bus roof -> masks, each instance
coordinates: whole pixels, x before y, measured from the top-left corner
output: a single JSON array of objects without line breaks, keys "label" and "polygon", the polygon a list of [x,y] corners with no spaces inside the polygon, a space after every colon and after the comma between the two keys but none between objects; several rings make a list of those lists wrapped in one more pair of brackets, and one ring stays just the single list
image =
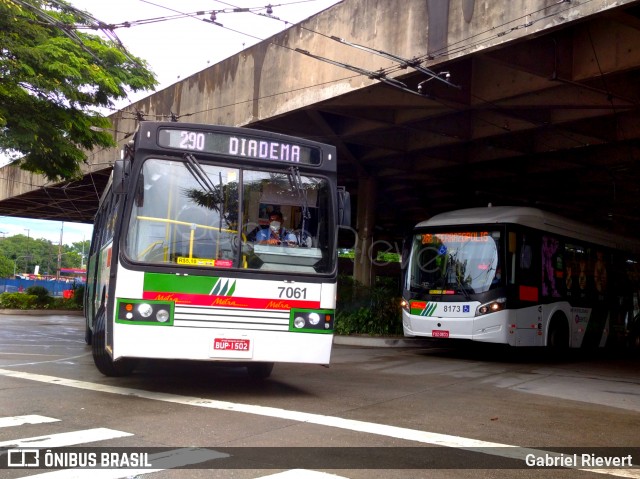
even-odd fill
[{"label": "bus roof", "polygon": [[502,206],[462,209],[438,214],[425,221],[418,223],[415,227],[451,226],[494,223],[499,224],[508,223],[522,225],[573,238],[616,248],[640,253],[640,241],[607,232],[574,220],[535,208],[526,207]]}]

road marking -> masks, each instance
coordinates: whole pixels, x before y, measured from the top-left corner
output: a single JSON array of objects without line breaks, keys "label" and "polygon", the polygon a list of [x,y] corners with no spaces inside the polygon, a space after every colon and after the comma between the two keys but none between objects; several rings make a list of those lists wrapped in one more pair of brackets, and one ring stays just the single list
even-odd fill
[{"label": "road marking", "polygon": [[4,417],[0,417],[0,428],[18,426],[28,424],[39,424],[44,423],[57,422],[61,420],[53,418],[37,415],[21,415],[23,416]]},{"label": "road marking", "polygon": [[345,477],[317,471],[302,469],[294,469],[266,476],[262,476],[256,479],[349,479]]},{"label": "road marking", "polygon": [[100,441],[110,439],[132,436],[133,434],[106,428],[95,428],[91,429],[26,438],[16,439],[0,442],[0,447],[13,448],[40,448],[63,447],[80,444],[81,443]]},{"label": "road marking", "polygon": [[[79,389],[129,396],[171,403],[219,410],[257,415],[331,427],[428,444],[474,451],[524,461],[527,454],[533,454],[537,456],[561,456],[558,453],[462,437],[349,419],[264,406],[252,405],[165,393],[154,392],[38,374],[0,369],[0,375]],[[640,469],[597,469],[575,468],[583,471],[629,478],[640,479]]]},{"label": "road marking", "polygon": [[[8,367],[18,367],[39,365],[49,363],[61,363],[63,362],[81,358],[91,355],[91,351],[80,355],[73,356],[69,357],[64,357],[50,360],[42,361],[36,361],[23,363],[9,364],[5,365]],[[29,356],[33,356],[30,353]]]}]

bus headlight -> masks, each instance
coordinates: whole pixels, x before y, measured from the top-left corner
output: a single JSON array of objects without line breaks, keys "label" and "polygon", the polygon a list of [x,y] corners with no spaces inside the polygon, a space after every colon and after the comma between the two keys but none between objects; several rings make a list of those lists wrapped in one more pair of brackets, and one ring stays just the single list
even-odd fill
[{"label": "bus headlight", "polygon": [[506,298],[497,298],[497,299],[487,303],[481,305],[477,307],[475,316],[479,316],[500,311],[505,309],[506,303]]},{"label": "bus headlight", "polygon": [[175,303],[166,301],[157,300],[129,299],[121,298],[117,300],[116,319],[116,323],[129,324],[154,325],[173,326]]},{"label": "bus headlight", "polygon": [[164,323],[169,320],[170,316],[169,312],[164,309],[160,309],[156,314],[156,318],[159,322]]},{"label": "bus headlight", "polygon": [[409,301],[404,298],[402,298],[400,302],[400,305],[402,309],[408,312],[409,312],[410,308],[409,307]]},{"label": "bus headlight", "polygon": [[295,310],[296,309],[290,311],[289,330],[290,331],[309,333],[329,333],[333,332],[335,312],[332,310],[309,310],[305,309]]},{"label": "bus headlight", "polygon": [[147,318],[150,317],[153,312],[153,309],[151,305],[146,303],[145,303],[138,305],[138,312],[143,318]]}]

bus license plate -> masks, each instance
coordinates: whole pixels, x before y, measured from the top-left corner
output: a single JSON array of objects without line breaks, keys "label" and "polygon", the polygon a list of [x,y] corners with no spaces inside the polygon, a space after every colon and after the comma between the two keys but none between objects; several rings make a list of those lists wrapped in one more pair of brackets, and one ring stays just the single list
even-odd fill
[{"label": "bus license plate", "polygon": [[449,338],[449,331],[447,330],[432,330],[432,337],[437,338]]},{"label": "bus license plate", "polygon": [[216,338],[214,341],[214,350],[219,351],[250,351],[251,347],[251,341],[248,339],[217,338]]},{"label": "bus license plate", "polygon": [[220,337],[214,337],[213,342],[210,347],[210,357],[244,359],[253,357],[253,342],[252,338],[244,337],[240,338]]}]

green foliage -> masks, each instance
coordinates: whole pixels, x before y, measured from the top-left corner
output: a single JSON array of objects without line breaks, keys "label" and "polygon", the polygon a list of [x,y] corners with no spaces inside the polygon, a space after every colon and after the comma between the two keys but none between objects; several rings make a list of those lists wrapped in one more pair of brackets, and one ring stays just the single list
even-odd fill
[{"label": "green foliage", "polygon": [[53,298],[49,295],[49,291],[45,287],[41,286],[29,286],[25,291],[26,295],[33,295],[36,299],[36,308],[46,308],[50,303]]},{"label": "green foliage", "polygon": [[28,272],[33,273],[36,265],[40,265],[40,274],[56,275],[59,254],[60,251],[60,267],[65,268],[80,268],[82,261],[82,253],[88,254],[90,241],[78,242],[71,245],[64,245],[60,248],[48,240],[31,238],[21,234],[0,239],[0,277],[13,277],[14,268],[17,274]]},{"label": "green foliage", "polygon": [[10,259],[5,257],[5,256],[0,255],[0,277],[11,277],[13,274],[14,263]]},{"label": "green foliage", "polygon": [[84,294],[85,290],[85,286],[82,285],[74,288],[74,293],[73,297],[68,299],[68,304],[66,309],[82,309],[83,307]]},{"label": "green foliage", "polygon": [[335,333],[344,335],[353,334],[365,334],[373,336],[386,335],[402,335],[400,299],[396,285],[391,281],[382,280],[373,287],[366,287],[355,281],[349,276],[341,276],[338,281],[338,296],[335,327]]},{"label": "green foliage", "polygon": [[108,119],[95,112],[95,107],[112,107],[115,99],[126,98],[128,90],[136,91],[149,89],[158,84],[144,61],[128,54],[121,45],[78,30],[79,25],[97,27],[96,21],[60,0],[23,0],[19,3],[8,0],[0,0],[0,111],[0,150],[11,156],[22,169],[45,175],[49,180],[72,179],[81,175],[80,165],[86,160],[85,151],[97,147],[111,147],[116,144],[108,130],[111,126]]},{"label": "green foliage", "polygon": [[25,310],[32,309],[36,309],[37,305],[38,297],[34,295],[30,295],[22,293],[0,293],[0,308]]},{"label": "green foliage", "polygon": [[82,306],[78,304],[75,300],[75,298],[71,298],[55,297],[51,302],[48,307],[48,309],[55,310],[81,310]]},{"label": "green foliage", "polygon": [[[54,297],[49,296],[48,293],[44,295],[38,290],[39,294],[19,293],[0,293],[0,309],[37,310],[35,309],[66,310],[73,311],[82,309],[82,295],[79,299],[76,297],[72,298]],[[34,288],[41,288],[37,286],[27,288],[27,292]]]}]

